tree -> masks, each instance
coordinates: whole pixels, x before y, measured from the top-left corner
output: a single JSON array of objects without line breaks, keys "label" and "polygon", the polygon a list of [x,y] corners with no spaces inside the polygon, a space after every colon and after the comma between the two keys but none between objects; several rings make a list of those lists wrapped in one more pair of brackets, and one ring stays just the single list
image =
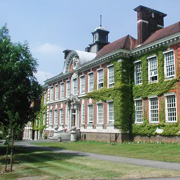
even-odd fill
[{"label": "tree", "polygon": [[[13,159],[14,134],[22,130],[24,126],[28,121],[32,121],[35,117],[35,111],[32,106],[31,107],[32,102],[36,102],[40,97],[41,91],[41,87],[35,78],[34,73],[36,73],[37,61],[33,58],[28,46],[27,42],[23,43],[24,44],[18,43],[13,43],[10,38],[8,30],[6,26],[5,26],[0,29],[0,101],[1,99],[0,106],[0,123],[1,127],[7,138],[7,134],[10,141],[11,152],[10,157],[10,171],[12,171]],[[7,147],[7,153],[8,151],[8,145]]]}]

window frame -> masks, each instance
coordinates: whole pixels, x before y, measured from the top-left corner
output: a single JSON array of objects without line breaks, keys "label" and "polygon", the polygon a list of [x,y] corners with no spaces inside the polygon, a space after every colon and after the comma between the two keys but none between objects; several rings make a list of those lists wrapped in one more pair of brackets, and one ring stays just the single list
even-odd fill
[{"label": "window frame", "polygon": [[54,99],[54,90],[53,86],[50,86],[50,101],[53,101]]},{"label": "window frame", "polygon": [[[108,86],[106,87],[110,88],[114,86],[114,66],[115,65],[111,64],[107,66],[108,80],[107,78],[108,82]],[[109,76],[110,78],[109,74],[110,76],[109,69],[112,68],[113,68],[113,82],[109,83],[109,78],[110,80]]]},{"label": "window frame", "polygon": [[53,118],[54,122],[54,126],[58,126],[58,112],[56,108],[54,111],[54,118],[53,116],[54,120]]},{"label": "window frame", "polygon": [[[102,68],[98,69],[97,70],[97,88],[98,90],[104,87],[104,69]],[[99,82],[99,72],[102,71],[103,77],[103,78],[102,82]],[[102,87],[99,87],[99,84],[102,84]]]},{"label": "window frame", "polygon": [[[135,123],[138,124],[142,124],[143,122],[143,113],[144,115],[143,108],[143,99],[141,98],[136,98],[138,99],[134,99],[135,104],[134,102],[135,107]],[[138,122],[137,120],[137,116],[136,115],[137,115],[136,111],[137,113],[136,106],[137,106],[136,103],[138,101],[142,101],[142,121]]]},{"label": "window frame", "polygon": [[[142,85],[142,61],[140,60],[138,60],[134,62],[134,81],[135,85]],[[136,72],[136,68],[135,68],[139,63],[141,66],[141,82],[139,83],[138,84],[136,79],[137,77]]]},{"label": "window frame", "polygon": [[[59,109],[59,125],[63,125],[64,124],[64,112],[63,112],[63,108],[61,108]],[[61,121],[61,120],[63,120]],[[61,119],[62,118],[62,119]]]},{"label": "window frame", "polygon": [[[97,124],[103,124],[104,117],[103,112],[104,114],[104,107],[102,102],[98,102],[97,105]],[[100,121],[99,116],[100,111],[99,113],[99,106],[102,105],[102,113],[101,111],[102,115],[102,120],[101,121],[103,122],[98,122]]]},{"label": "window frame", "polygon": [[[64,82],[61,82],[61,93],[60,93],[60,98],[63,99],[65,98],[65,94],[64,94]],[[63,91],[62,90],[63,89]],[[63,88],[62,87],[63,87]],[[63,93],[62,93],[63,92]]]},{"label": "window frame", "polygon": [[113,120],[109,120],[110,114],[109,116],[110,111],[109,110],[109,104],[112,103],[113,105],[113,118],[114,116],[114,102],[112,101],[108,101],[107,104],[107,120],[108,124],[112,124],[113,126],[114,122],[114,117]]},{"label": "window frame", "polygon": [[[80,94],[85,94],[86,89],[85,88],[85,83],[86,85],[85,81],[86,83],[85,79],[85,75],[84,74],[80,76]],[[82,78],[84,78],[84,91],[82,93]]]},{"label": "window frame", "polygon": [[81,105],[81,124],[85,124],[85,104],[83,102]]},{"label": "window frame", "polygon": [[[175,53],[173,49],[169,50],[163,52],[164,58],[164,75],[166,80],[173,79],[175,76],[176,78],[176,69],[175,65],[176,67],[175,60]],[[167,70],[166,66],[167,68],[166,63],[165,54],[171,53],[169,52],[173,52],[174,60],[173,59],[174,69],[174,75],[168,76],[167,75]]]},{"label": "window frame", "polygon": [[[59,100],[59,84],[55,84],[55,100]],[[57,90],[58,90],[58,91],[57,92]],[[57,95],[58,95],[58,96],[57,97]]]},{"label": "window frame", "polygon": [[[71,87],[70,80],[67,80],[66,83],[66,97],[70,97],[71,91]],[[68,92],[68,83],[69,85],[69,95]]]},{"label": "window frame", "polygon": [[51,109],[49,112],[49,126],[53,126],[53,113]]},{"label": "window frame", "polygon": [[[78,78],[77,77],[72,79],[73,83],[73,95],[78,95]],[[74,85],[76,84],[76,94],[74,91],[75,87]],[[76,81],[76,83],[73,81],[77,80]]]},{"label": "window frame", "polygon": [[[159,123],[159,100],[158,96],[150,96],[152,97],[148,97],[149,101],[149,122],[152,123]],[[157,106],[158,106],[156,110],[157,112],[158,110],[158,121],[152,121],[151,112],[151,110],[155,110],[156,109],[151,109],[152,98],[153,99],[157,98],[155,99],[157,99]]]},{"label": "window frame", "polygon": [[[177,97],[175,93],[168,93],[164,95],[165,97],[165,112],[166,122],[169,123],[176,123],[177,121],[177,117],[178,119],[177,114]],[[168,112],[167,101],[167,97],[171,97],[169,96],[174,96],[175,98],[175,106],[176,114],[175,118],[176,116],[176,121],[169,121],[168,118]]]},{"label": "window frame", "polygon": [[[158,82],[158,57],[155,55],[147,57],[148,63],[148,82],[150,83],[154,83]],[[154,77],[156,76],[151,76],[150,73],[151,69],[150,68],[150,63],[151,59],[154,59],[152,58],[156,58],[157,68],[157,80],[153,80],[152,82],[151,78]]]},{"label": "window frame", "polygon": [[[88,124],[93,124],[93,104],[88,104]],[[92,107],[92,121],[90,121],[89,110],[90,107]]]},{"label": "window frame", "polygon": [[[88,92],[92,92],[94,89],[94,72],[92,71],[88,73]],[[93,87],[91,91],[90,89],[90,75],[92,75],[92,77],[93,83],[92,81]]]}]

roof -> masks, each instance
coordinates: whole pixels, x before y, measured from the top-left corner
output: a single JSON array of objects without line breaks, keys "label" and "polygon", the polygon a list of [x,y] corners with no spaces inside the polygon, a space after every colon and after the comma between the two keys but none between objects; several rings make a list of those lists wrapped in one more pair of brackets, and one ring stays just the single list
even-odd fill
[{"label": "roof", "polygon": [[136,39],[129,35],[128,35],[124,37],[105,46],[98,52],[96,58],[100,57],[104,55],[119,49],[123,49],[130,50],[134,49],[136,41]]},{"label": "roof", "polygon": [[158,30],[151,35],[142,45],[142,46],[150,43],[155,41],[166,37],[176,33],[180,32],[180,22],[178,22],[174,24],[162,29]]}]

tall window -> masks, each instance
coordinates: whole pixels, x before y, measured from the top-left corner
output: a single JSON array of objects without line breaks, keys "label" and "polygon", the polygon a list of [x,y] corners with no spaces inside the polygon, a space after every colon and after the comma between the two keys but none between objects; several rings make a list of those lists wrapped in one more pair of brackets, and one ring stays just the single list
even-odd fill
[{"label": "tall window", "polygon": [[83,94],[85,93],[85,76],[81,76],[80,79],[80,93]]},{"label": "tall window", "polygon": [[43,125],[47,124],[46,123],[46,112],[44,112],[43,115]]},{"label": "tall window", "polygon": [[110,87],[114,86],[114,66],[109,66],[108,69],[108,87]]},{"label": "tall window", "polygon": [[103,104],[101,103],[99,104],[97,104],[97,120],[98,124],[103,124]]},{"label": "tall window", "polygon": [[169,95],[167,96],[166,97],[166,121],[169,122],[176,122],[177,120],[176,105],[176,96],[174,95]]},{"label": "tall window", "polygon": [[59,87],[58,83],[55,87],[55,99],[58,100],[59,98]]},{"label": "tall window", "polygon": [[142,82],[142,65],[141,61],[136,62],[138,63],[135,62],[134,69],[134,76],[135,84],[138,85],[136,84],[141,84]]},{"label": "tall window", "polygon": [[165,78],[173,78],[175,75],[175,64],[174,51],[168,51],[170,52],[165,52],[164,55],[164,60]]},{"label": "tall window", "polygon": [[49,125],[52,126],[53,125],[52,118],[52,111],[53,110],[49,111]]},{"label": "tall window", "polygon": [[53,101],[53,85],[50,89],[50,101]]},{"label": "tall window", "polygon": [[92,72],[88,74],[88,92],[90,92],[94,90],[94,81],[93,72]]},{"label": "tall window", "polygon": [[135,100],[135,122],[138,123],[142,123],[143,121],[143,109],[142,100]]},{"label": "tall window", "polygon": [[149,104],[150,118],[150,122],[159,122],[159,111],[158,102],[158,98],[154,97],[156,98],[150,98],[149,100]]},{"label": "tall window", "polygon": [[83,103],[81,106],[81,124],[84,124],[85,122],[85,105]]},{"label": "tall window", "polygon": [[73,79],[73,94],[76,95],[77,93],[77,78]]},{"label": "tall window", "polygon": [[93,123],[93,105],[88,105],[88,123],[91,124]]},{"label": "tall window", "polygon": [[108,123],[110,124],[114,124],[114,107],[113,102],[108,102]]},{"label": "tall window", "polygon": [[60,123],[60,125],[63,125],[63,108],[59,110]]},{"label": "tall window", "polygon": [[66,105],[66,125],[70,124],[69,123],[69,107],[70,106]]},{"label": "tall window", "polygon": [[158,80],[158,76],[157,61],[157,57],[155,56],[151,57],[149,57],[148,60],[148,72],[149,82],[154,82]]},{"label": "tall window", "polygon": [[64,97],[64,83],[61,83],[61,99],[65,98]]},{"label": "tall window", "polygon": [[57,127],[58,123],[58,114],[56,109],[54,112],[54,125],[56,125]]},{"label": "tall window", "polygon": [[101,70],[98,70],[98,79],[97,77],[98,81],[97,79],[98,86],[98,90],[99,89],[103,87],[104,79],[103,69],[99,69]]},{"label": "tall window", "polygon": [[66,84],[66,96],[69,97],[70,95],[70,81],[67,81]]}]

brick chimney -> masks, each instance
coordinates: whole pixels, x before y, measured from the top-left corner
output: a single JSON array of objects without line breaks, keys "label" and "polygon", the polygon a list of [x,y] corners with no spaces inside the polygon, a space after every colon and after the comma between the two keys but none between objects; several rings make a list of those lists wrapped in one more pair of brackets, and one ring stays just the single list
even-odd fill
[{"label": "brick chimney", "polygon": [[163,13],[140,5],[136,8],[133,10],[137,11],[137,37],[138,45],[142,44],[144,42],[156,31],[163,28],[164,26],[164,17],[167,15]]}]

